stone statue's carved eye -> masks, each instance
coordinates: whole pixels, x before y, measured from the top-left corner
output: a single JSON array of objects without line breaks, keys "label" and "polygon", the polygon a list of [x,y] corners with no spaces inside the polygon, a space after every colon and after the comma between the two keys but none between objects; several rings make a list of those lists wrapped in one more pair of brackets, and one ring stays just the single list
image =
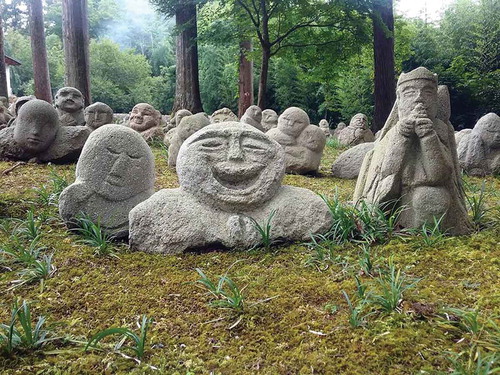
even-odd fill
[{"label": "stone statue's carved eye", "polygon": [[118,152],[109,147],[107,149],[111,154],[116,155],[118,155],[122,152]]},{"label": "stone statue's carved eye", "polygon": [[269,146],[263,143],[258,142],[254,141],[243,141],[242,144],[242,148],[248,151],[257,152],[265,152],[269,147]]},{"label": "stone statue's carved eye", "polygon": [[223,148],[224,146],[225,148],[225,143],[223,140],[219,139],[208,139],[204,141],[201,144],[202,149],[209,150],[218,150]]},{"label": "stone statue's carved eye", "polygon": [[132,155],[128,154],[128,156],[132,159],[137,160],[142,158],[142,156],[140,155]]}]

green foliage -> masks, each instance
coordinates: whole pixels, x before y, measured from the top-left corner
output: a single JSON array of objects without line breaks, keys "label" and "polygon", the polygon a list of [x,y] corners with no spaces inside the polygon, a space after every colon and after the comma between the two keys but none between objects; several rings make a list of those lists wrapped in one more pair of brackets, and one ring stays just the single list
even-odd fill
[{"label": "green foliage", "polygon": [[243,289],[240,289],[226,274],[220,277],[217,283],[217,285],[209,279],[201,269],[197,268],[195,269],[201,278],[195,282],[199,284],[211,294],[215,298],[209,302],[209,305],[213,307],[230,309],[237,313],[242,313],[244,306],[244,297],[242,293]]},{"label": "green foliage", "polygon": [[32,209],[27,212],[27,218],[24,220],[20,220],[18,225],[16,229],[17,234],[24,238],[33,242],[37,241],[41,237],[42,233],[41,228],[41,224],[35,217]]},{"label": "green foliage", "polygon": [[94,254],[97,256],[110,256],[118,258],[113,249],[112,242],[113,237],[106,233],[102,228],[99,221],[95,222],[87,215],[82,214],[76,219],[77,228],[73,229],[83,238],[80,242],[88,245],[94,248]]},{"label": "green foliage", "polygon": [[364,299],[362,299],[356,304],[353,303],[348,295],[345,291],[341,291],[348,305],[349,316],[348,319],[349,324],[354,328],[358,328],[364,326],[366,323],[366,319],[370,314],[365,313],[364,311],[367,301]]},{"label": "green foliage", "polygon": [[263,246],[267,250],[269,250],[273,242],[271,238],[272,220],[277,210],[272,210],[267,219],[262,225],[257,222],[253,217],[249,217],[254,227],[260,235],[260,241],[259,245]]},{"label": "green foliage", "polygon": [[477,230],[484,228],[487,224],[486,220],[489,209],[487,208],[485,203],[487,194],[486,189],[486,182],[484,179],[483,181],[478,195],[472,193],[470,194],[465,193],[466,200],[472,221],[475,226]]},{"label": "green foliage", "polygon": [[40,281],[40,292],[42,293],[44,289],[44,284],[45,280],[49,278],[56,272],[56,269],[52,262],[53,253],[49,255],[45,254],[39,259],[35,259],[30,263],[28,263],[26,268],[21,269],[17,274],[20,276],[20,280],[16,280],[12,288],[16,288],[23,285],[32,283]]},{"label": "green foliage", "polygon": [[420,236],[421,241],[424,245],[429,247],[434,246],[442,242],[446,239],[446,232],[441,231],[441,224],[444,218],[444,214],[439,218],[433,217],[433,222],[431,223],[425,222],[421,228],[414,229],[409,232]]}]

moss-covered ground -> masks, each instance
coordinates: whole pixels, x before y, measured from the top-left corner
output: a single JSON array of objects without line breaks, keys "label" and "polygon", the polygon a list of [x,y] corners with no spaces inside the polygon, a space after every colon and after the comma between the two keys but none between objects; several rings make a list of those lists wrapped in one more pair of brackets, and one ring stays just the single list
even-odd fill
[{"label": "moss-covered ground", "polygon": [[[44,315],[54,334],[65,338],[49,343],[37,351],[19,350],[9,355],[0,356],[0,372],[8,374],[66,374],[131,373],[206,374],[425,374],[448,373],[463,366],[472,368],[485,357],[491,359],[500,347],[499,331],[494,326],[500,312],[500,228],[498,220],[500,177],[487,177],[486,183],[488,215],[493,221],[486,229],[465,237],[449,238],[427,247],[419,236],[396,237],[384,244],[372,245],[370,253],[374,264],[372,276],[363,271],[360,262],[362,251],[359,244],[350,243],[337,247],[329,262],[310,265],[313,252],[305,243],[236,252],[217,251],[176,256],[164,256],[128,252],[125,244],[114,244],[118,257],[96,257],[91,247],[81,244],[78,236],[68,233],[58,217],[56,205],[42,201],[40,189],[43,185],[50,192],[52,170],[73,182],[75,166],[20,165],[5,176],[0,174],[0,217],[24,219],[30,207],[43,220],[41,244],[47,247],[46,253],[53,253],[53,262],[57,269],[54,275],[45,281],[43,291],[38,283],[11,288],[19,270],[19,265],[0,266],[0,323],[9,323],[12,302],[17,298],[30,301],[33,316]],[[378,293],[377,274],[387,268],[391,255],[395,266],[408,279],[420,279],[416,286],[404,292],[398,309],[391,313],[384,313],[374,305],[363,309],[361,313],[370,313],[359,328],[349,325],[350,310],[342,291],[346,292],[357,306],[355,275],[373,293]],[[112,345],[119,337],[104,341],[101,351],[83,351],[82,345],[95,332],[109,327],[124,326],[137,330],[136,322],[143,314],[155,319],[150,329],[143,361],[139,364],[112,351]],[[213,280],[226,273],[244,292],[244,313],[209,306],[211,296],[193,282],[199,278],[195,268],[200,268]],[[356,182],[332,178],[329,168],[339,151],[327,147],[320,174],[314,177],[286,176],[285,183],[310,189],[318,193],[333,195],[336,188],[341,199],[350,200]],[[176,174],[168,169],[163,151],[156,148],[157,189],[179,186]],[[480,324],[476,333],[468,331],[459,313],[447,313],[449,308],[478,311]],[[477,194],[483,179],[465,177],[470,194]],[[0,243],[5,245],[11,240],[7,220],[3,220],[4,230],[0,230]],[[16,163],[0,162],[0,173]]]}]

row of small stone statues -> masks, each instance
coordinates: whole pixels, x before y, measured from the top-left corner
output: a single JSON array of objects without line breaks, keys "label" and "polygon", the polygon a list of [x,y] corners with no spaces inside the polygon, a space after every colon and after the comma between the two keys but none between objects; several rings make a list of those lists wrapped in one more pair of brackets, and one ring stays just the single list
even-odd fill
[{"label": "row of small stone statues", "polygon": [[[76,180],[60,195],[59,210],[68,227],[74,227],[82,212],[100,222],[101,226],[116,237],[128,237],[131,249],[149,252],[174,254],[196,249],[227,248],[248,248],[258,244],[261,238],[256,225],[271,220],[271,240],[298,241],[310,239],[310,235],[326,233],[332,226],[332,216],[326,203],[317,195],[306,189],[281,185],[286,169],[286,149],[267,132],[267,134],[244,122],[227,121],[208,125],[188,137],[179,148],[176,166],[180,188],[154,191],[155,171],[152,151],[139,133],[127,127],[113,124],[101,127],[92,133],[84,147],[76,168]],[[395,109],[387,121],[373,149],[367,153],[357,182],[353,200],[401,209],[397,224],[407,228],[415,228],[440,217],[442,229],[453,235],[468,234],[472,229],[465,204],[453,128],[447,119],[438,118],[438,94],[437,75],[422,67],[400,76],[397,86],[397,100]],[[296,120],[285,111],[282,125],[294,129]]]}]

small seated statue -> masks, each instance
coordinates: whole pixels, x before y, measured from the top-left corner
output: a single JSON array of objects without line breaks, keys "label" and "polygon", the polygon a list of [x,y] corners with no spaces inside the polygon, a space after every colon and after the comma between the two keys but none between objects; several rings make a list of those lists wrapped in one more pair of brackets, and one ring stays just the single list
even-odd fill
[{"label": "small seated statue", "polygon": [[154,192],[155,173],[154,168],[154,157],[151,150],[144,139],[136,132],[129,128],[121,125],[110,124],[93,131],[84,147],[76,168],[76,180],[61,193],[59,201],[59,211],[68,228],[75,228],[78,217],[83,214],[90,217],[92,221],[98,222],[106,233],[116,238],[124,238],[128,237],[129,222],[128,218],[130,210],[138,204],[151,196]]},{"label": "small seated statue", "polygon": [[340,134],[347,126],[344,122],[340,122],[334,130],[332,136],[333,137],[337,139],[339,139],[338,138]]},{"label": "small seated statue", "polygon": [[306,189],[281,185],[285,170],[283,147],[262,132],[247,124],[235,122],[227,122],[209,125],[189,137],[183,144],[178,155],[177,166],[180,188],[161,190],[130,211],[130,228],[129,243],[131,249],[152,253],[176,254],[192,250],[215,249],[247,249],[259,244],[261,238],[253,220],[261,225],[271,218],[270,241],[302,241],[310,238],[311,234],[325,233],[332,226],[332,217],[326,204],[318,195]]},{"label": "small seated statue", "polygon": [[262,125],[261,126],[262,116],[262,111],[259,106],[253,105],[247,109],[242,117],[241,116],[240,122],[248,124],[252,126],[253,126],[259,130],[264,132],[265,131]]},{"label": "small seated statue", "polygon": [[77,89],[73,87],[63,87],[56,92],[55,99],[55,107],[58,112],[61,126],[85,126],[84,109],[84,99],[82,93]]},{"label": "small seated statue", "polygon": [[85,108],[84,114],[86,126],[92,129],[90,130],[95,130],[103,125],[113,123],[113,110],[107,104],[100,102],[96,102],[91,105]]},{"label": "small seated statue", "polygon": [[357,145],[361,143],[370,142],[374,142],[375,138],[373,133],[368,127],[368,121],[367,116],[361,113],[357,113],[351,120],[348,126],[339,133],[338,138],[339,142],[344,146],[353,146]]},{"label": "small seated statue", "polygon": [[270,130],[266,133],[271,138],[279,143],[285,149],[285,155],[286,173],[306,174],[318,172],[321,159],[326,142],[326,136],[318,126],[310,125],[309,118],[306,112],[299,108],[295,107],[290,107],[281,114],[278,119],[278,127]]},{"label": "small seated statue", "polygon": [[491,174],[496,175],[500,174],[500,116],[494,113],[489,113],[480,118],[472,130],[469,134],[464,135],[458,147],[458,153],[460,165],[465,171],[469,175],[482,177]]},{"label": "small seated statue", "polygon": [[321,119],[319,123],[319,128],[324,132],[326,137],[330,137],[331,133],[330,134],[330,129],[328,121],[325,119]]},{"label": "small seated statue", "polygon": [[76,161],[81,152],[82,148],[90,133],[90,129],[85,126],[60,127],[58,113],[50,104],[42,100],[34,99],[23,104],[16,119],[16,125],[0,130],[0,160],[12,160],[29,161],[43,163],[49,162],[58,163],[67,163]]},{"label": "small seated statue", "polygon": [[[389,209],[402,208],[397,224],[405,228],[420,228],[426,223],[433,224],[435,220],[441,220],[441,229],[452,235],[468,234],[472,228],[467,213],[458,162],[453,128],[449,122],[449,112],[438,118],[438,87],[437,76],[425,68],[420,67],[410,72],[401,74],[397,83],[396,102],[373,149],[365,156],[357,182],[354,197],[355,203],[364,200],[368,203],[376,204]],[[449,95],[447,101],[443,107],[449,109]]]},{"label": "small seated statue", "polygon": [[148,103],[139,103],[134,106],[130,114],[128,126],[142,135],[144,139],[148,142],[158,139],[163,140],[164,136],[164,132],[162,128],[161,119],[161,113]]},{"label": "small seated statue", "polygon": [[276,128],[278,123],[278,116],[277,114],[274,110],[270,109],[266,109],[262,111],[262,118],[261,125],[264,129],[264,132],[266,132],[273,128]]},{"label": "small seated statue", "polygon": [[230,121],[238,121],[238,117],[228,108],[224,107],[224,108],[216,110],[212,115],[211,118],[211,123],[216,123]]},{"label": "small seated statue", "polygon": [[179,109],[175,114],[170,120],[169,125],[164,129],[165,133],[164,140],[164,144],[168,147],[169,147],[171,143],[176,131],[176,127],[178,126],[183,118],[187,116],[191,116],[192,114],[189,110],[185,109]]},{"label": "small seated statue", "polygon": [[190,116],[183,117],[180,123],[177,127],[168,150],[169,154],[168,159],[168,164],[170,168],[175,168],[179,150],[186,139],[193,134],[211,123],[208,117],[205,113],[198,113]]}]

